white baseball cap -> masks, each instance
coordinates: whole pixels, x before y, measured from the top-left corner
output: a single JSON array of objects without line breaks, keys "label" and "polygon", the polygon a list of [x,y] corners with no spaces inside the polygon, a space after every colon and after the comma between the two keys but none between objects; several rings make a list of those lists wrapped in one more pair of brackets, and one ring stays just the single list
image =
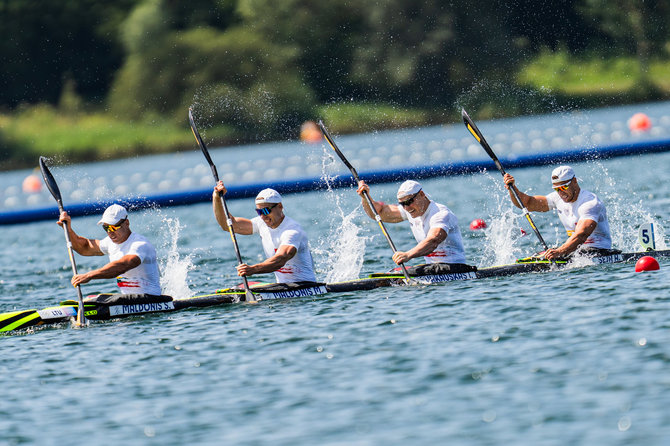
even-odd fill
[{"label": "white baseball cap", "polygon": [[407,180],[401,184],[398,190],[397,195],[398,199],[408,196],[416,194],[423,189],[422,188],[421,184],[416,181],[412,180]]},{"label": "white baseball cap", "polygon": [[571,167],[567,166],[559,166],[552,171],[552,183],[556,184],[557,183],[562,183],[570,180],[575,177],[574,171]]},{"label": "white baseball cap", "polygon": [[113,204],[105,210],[101,219],[97,224],[103,224],[114,225],[128,216],[127,210],[122,206],[117,204]]},{"label": "white baseball cap", "polygon": [[255,204],[270,203],[281,203],[282,199],[281,195],[275,190],[270,188],[266,188],[259,192],[255,200]]}]

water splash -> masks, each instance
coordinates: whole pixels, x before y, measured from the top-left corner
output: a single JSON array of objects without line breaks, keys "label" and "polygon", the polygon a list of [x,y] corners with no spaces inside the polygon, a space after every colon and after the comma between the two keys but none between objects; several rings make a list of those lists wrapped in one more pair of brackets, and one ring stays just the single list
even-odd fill
[{"label": "water splash", "polygon": [[493,217],[485,230],[485,237],[484,248],[481,256],[483,265],[499,265],[513,263],[518,258],[523,256],[522,251],[517,242],[524,234],[519,225],[519,215],[509,208],[505,209],[501,209],[497,217]]},{"label": "water splash", "polygon": [[[329,283],[358,278],[363,262],[367,242],[369,238],[361,235],[362,227],[355,222],[361,215],[361,209],[360,205],[347,214],[342,207],[340,195],[336,194],[332,188],[332,183],[335,178],[327,172],[337,167],[333,157],[324,148],[324,154],[322,158],[322,174],[321,178],[327,186],[326,199],[335,205],[331,207],[330,215],[324,220],[332,222],[331,228],[326,233],[331,234],[319,239],[317,247],[314,252],[321,257],[325,257],[320,269],[326,274],[325,281]],[[346,189],[344,193],[351,194],[350,190]]]},{"label": "water splash", "polygon": [[194,295],[188,285],[188,273],[195,268],[193,261],[194,252],[182,258],[178,249],[178,243],[180,231],[184,228],[177,218],[163,218],[164,227],[168,229],[165,233],[169,238],[165,240],[163,248],[167,251],[167,255],[161,257],[160,263],[161,277],[161,286],[163,294],[169,295],[175,298],[185,298]]},{"label": "water splash", "polygon": [[[492,209],[484,209],[489,215],[487,228],[483,230],[484,236],[483,243],[478,243],[479,248],[477,253],[468,254],[468,258],[479,258],[479,266],[487,266],[513,263],[517,258],[527,256],[522,251],[519,241],[526,233],[520,225],[520,218],[522,217],[510,203],[507,191],[502,187],[500,177],[489,172],[484,172],[485,183],[480,186],[487,191],[487,195],[495,199]],[[484,205],[488,208],[490,201]]]},{"label": "water splash", "polygon": [[[615,179],[623,177],[611,173],[601,161],[597,160],[587,163],[592,170],[591,177],[600,179],[594,186],[593,190],[600,198],[606,206],[610,227],[613,247],[627,251],[637,251],[641,250],[638,240],[638,227],[645,223],[653,223],[660,228],[660,223],[645,206],[644,200],[640,199],[631,184],[622,185]],[[664,239],[657,243],[657,249],[665,249],[666,245]]]}]

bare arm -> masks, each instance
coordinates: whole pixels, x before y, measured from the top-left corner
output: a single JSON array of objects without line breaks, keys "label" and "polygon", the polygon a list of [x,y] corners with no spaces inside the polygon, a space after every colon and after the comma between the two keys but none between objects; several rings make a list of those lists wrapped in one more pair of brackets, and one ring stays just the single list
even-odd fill
[{"label": "bare arm", "polygon": [[[216,220],[223,230],[227,232],[229,229],[225,216],[222,201],[218,193],[221,192],[225,195],[226,191],[225,187],[221,181],[219,181],[214,189],[212,197],[213,209]],[[253,232],[253,225],[249,219],[241,218],[237,218],[231,215],[230,216],[234,232],[243,235],[251,235]]]},{"label": "bare arm", "polygon": [[[403,220],[402,215],[397,205],[386,204],[379,201],[375,201],[371,199],[376,211],[380,216],[383,222],[396,223]],[[369,187],[365,182],[361,180],[358,187],[357,192],[361,197],[363,207],[366,213],[370,218],[375,219],[374,213],[370,207],[365,195],[366,191],[369,196]]]},{"label": "bare arm", "polygon": [[547,250],[544,255],[546,259],[560,258],[568,255],[576,250],[585,242],[595,229],[597,225],[596,221],[588,219],[584,219],[579,221],[572,235],[568,238],[564,244],[557,248]]},{"label": "bare arm", "polygon": [[281,245],[279,247],[273,256],[260,263],[253,265],[242,264],[237,266],[238,275],[245,276],[256,274],[268,273],[276,271],[285,265],[287,261],[294,257],[297,252],[297,248],[291,245]]},{"label": "bare arm", "polygon": [[72,227],[71,218],[64,210],[60,216],[58,223],[61,226],[66,225],[73,250],[82,256],[100,256],[104,255],[100,248],[100,241],[95,239],[90,239],[77,235]]},{"label": "bare arm", "polygon": [[404,252],[398,251],[393,255],[393,259],[396,264],[404,263],[411,259],[427,255],[434,251],[440,243],[442,243],[447,237],[447,233],[441,228],[432,228],[425,239],[417,244],[415,247],[408,251]]},{"label": "bare arm", "polygon": [[75,286],[85,283],[95,279],[107,279],[116,277],[142,264],[139,256],[132,254],[128,254],[117,260],[109,263],[98,269],[90,271],[86,273],[73,276],[71,283]]},{"label": "bare arm", "polygon": [[507,173],[504,177],[505,186],[508,190],[512,201],[515,206],[519,208],[523,207],[518,202],[512,191],[512,187],[516,188],[516,189],[524,207],[532,212],[545,212],[549,211],[549,208],[547,200],[545,196],[530,196],[518,190],[515,185],[515,180],[513,176]]}]

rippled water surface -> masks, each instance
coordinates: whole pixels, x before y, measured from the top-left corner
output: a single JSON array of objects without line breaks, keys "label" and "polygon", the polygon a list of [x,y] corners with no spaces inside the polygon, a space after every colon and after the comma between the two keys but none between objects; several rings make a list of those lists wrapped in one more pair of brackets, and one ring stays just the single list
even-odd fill
[{"label": "rippled water surface", "polygon": [[[670,308],[668,262],[661,260],[661,271],[638,274],[632,264],[596,266],[546,273],[419,287],[397,288],[206,308],[97,323],[79,331],[64,325],[2,337],[2,401],[0,405],[0,444],[272,444],[377,445],[381,444],[532,445],[666,445],[670,439]],[[179,298],[237,283],[230,239],[215,223],[209,204],[131,213],[131,228],[156,241],[167,291]],[[308,233],[320,279],[340,280],[390,268],[389,249],[374,222],[363,217],[358,198],[352,188],[285,196],[286,213],[301,222]],[[540,250],[519,212],[512,209],[497,172],[424,181],[425,190],[458,214],[470,262],[481,267],[505,262]],[[667,224],[670,199],[669,153],[574,165],[582,186],[599,194],[607,204],[616,246],[636,251],[637,225],[648,220]],[[40,307],[76,296],[68,283],[70,272],[61,229],[52,222],[3,227],[0,311]],[[544,195],[549,192],[550,166],[513,171],[522,190]],[[549,244],[565,238],[555,214],[539,214],[534,219]],[[261,258],[260,241],[254,237],[239,237],[243,256],[253,262]],[[392,237],[401,250],[412,245],[410,230],[405,224],[388,225]],[[74,228],[83,235],[103,236],[94,216],[75,219]],[[393,202],[397,184],[373,186],[373,197]],[[252,217],[253,200],[230,201],[232,214]],[[486,233],[471,233],[467,224],[476,217],[490,223]],[[100,266],[105,258],[77,258],[81,271]],[[85,293],[112,289],[108,283],[85,284]]]}]

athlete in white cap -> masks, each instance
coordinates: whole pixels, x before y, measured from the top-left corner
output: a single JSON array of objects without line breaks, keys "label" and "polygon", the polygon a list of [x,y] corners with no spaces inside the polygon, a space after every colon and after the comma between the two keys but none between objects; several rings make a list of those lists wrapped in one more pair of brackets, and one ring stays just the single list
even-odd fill
[{"label": "athlete in white cap", "polygon": [[[241,264],[237,266],[238,276],[246,276],[274,272],[277,283],[316,282],[312,258],[309,248],[307,235],[297,222],[284,214],[281,195],[275,190],[268,188],[259,192],[255,200],[257,217],[250,219],[230,216],[233,223],[233,232],[244,235],[250,235],[256,233],[260,235],[264,251],[267,257],[265,261],[253,265]],[[224,231],[229,231],[221,201],[218,192],[227,193],[223,181],[219,181],[213,191],[213,209],[217,221]]]},{"label": "athlete in white cap", "polygon": [[71,280],[73,286],[83,284],[95,279],[104,279],[117,278],[117,284],[122,294],[161,296],[160,278],[155,249],[147,239],[141,235],[131,232],[129,225],[128,214],[123,206],[115,204],[107,207],[98,223],[108,235],[102,240],[85,238],[76,234],[72,227],[71,218],[65,211],[61,213],[58,224],[62,226],[66,222],[73,249],[82,256],[101,256],[107,253],[110,261],[103,267],[81,274],[74,275]]},{"label": "athlete in white cap", "polygon": [[[407,251],[398,251],[394,253],[393,259],[396,264],[402,264],[413,258],[424,257],[426,263],[440,263],[465,266],[466,259],[461,235],[456,216],[445,205],[434,202],[424,192],[420,183],[412,180],[408,180],[400,185],[397,194],[398,204],[387,204],[380,201],[372,201],[383,222],[396,223],[408,220],[417,243],[415,247]],[[356,192],[361,196],[364,209],[368,216],[374,219],[374,215],[365,198],[364,193],[369,193],[369,187],[364,181],[360,181]],[[453,272],[458,268],[452,268]]]},{"label": "athlete in white cap", "polygon": [[[553,192],[545,196],[531,196],[519,191],[519,196],[528,211],[545,212],[556,209],[560,219],[568,234],[568,239],[558,248],[549,249],[543,253],[544,257],[550,260],[568,257],[576,252],[587,254],[607,254],[612,252],[610,230],[605,206],[597,196],[591,192],[581,189],[573,169],[568,166],[559,166],[553,170],[551,177]],[[510,189],[516,180],[511,174],[505,174],[504,181],[515,206],[520,207]]]}]

